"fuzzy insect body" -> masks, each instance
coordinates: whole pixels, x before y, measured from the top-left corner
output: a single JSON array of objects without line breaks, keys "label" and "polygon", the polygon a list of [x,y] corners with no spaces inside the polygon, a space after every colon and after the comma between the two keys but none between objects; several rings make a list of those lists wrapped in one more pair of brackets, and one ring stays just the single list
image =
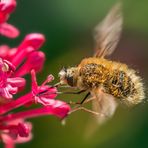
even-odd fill
[{"label": "fuzzy insect body", "polygon": [[136,71],[132,69],[129,69],[127,65],[125,64],[107,60],[102,58],[97,58],[93,57],[91,58],[87,58],[82,60],[82,61],[78,66],[79,72],[79,76],[77,80],[77,86],[81,89],[88,89],[92,90],[96,88],[103,88],[103,92],[110,94],[124,102],[128,104],[136,104],[142,101],[144,96],[143,84],[140,77],[136,75]]},{"label": "fuzzy insect body", "polygon": [[[98,24],[95,28],[95,32],[94,36],[95,42],[95,53],[93,57],[83,59],[78,66],[72,67],[66,68],[68,69],[63,69],[59,72],[60,80],[59,84],[61,85],[65,84],[79,89],[82,91],[88,91],[92,96],[91,101],[92,99],[92,109],[96,112],[101,114],[97,116],[99,123],[103,123],[107,119],[113,115],[116,109],[118,104],[117,100],[121,99],[120,100],[128,105],[134,105],[139,103],[143,100],[145,96],[144,89],[141,77],[137,75],[135,70],[131,69],[125,64],[118,62],[108,60],[105,58],[113,53],[117,45],[121,35],[122,30],[122,26],[123,20],[120,3],[117,3],[111,10],[101,23]],[[82,102],[87,98],[85,97]],[[101,116],[103,113],[104,117]]]}]

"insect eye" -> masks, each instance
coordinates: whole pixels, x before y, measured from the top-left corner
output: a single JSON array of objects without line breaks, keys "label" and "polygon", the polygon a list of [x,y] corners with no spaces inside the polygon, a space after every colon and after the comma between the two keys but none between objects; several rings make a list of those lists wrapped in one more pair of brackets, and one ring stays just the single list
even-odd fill
[{"label": "insect eye", "polygon": [[67,77],[67,81],[68,85],[73,86],[73,76],[69,76],[71,77]]}]

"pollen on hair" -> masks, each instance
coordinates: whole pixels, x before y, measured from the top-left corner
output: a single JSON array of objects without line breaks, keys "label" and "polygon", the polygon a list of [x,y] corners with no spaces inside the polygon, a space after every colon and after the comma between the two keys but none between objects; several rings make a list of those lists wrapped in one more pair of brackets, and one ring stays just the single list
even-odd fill
[{"label": "pollen on hair", "polygon": [[144,88],[143,83],[141,77],[140,77],[136,75],[134,70],[129,70],[129,72],[127,73],[131,79],[134,85],[135,90],[136,90],[132,95],[127,98],[128,103],[127,101],[127,103],[132,104],[137,104],[141,102],[142,102],[145,97]]},{"label": "pollen on hair", "polygon": [[109,61],[105,59],[104,59],[93,58],[83,59],[79,66],[80,70],[80,75],[82,79],[83,87],[91,89],[98,87],[103,86],[104,89],[106,93],[113,95],[115,98],[119,98],[122,101],[129,105],[132,105],[140,103],[144,98],[145,97],[144,92],[143,84],[141,79],[140,77],[136,75],[136,71],[132,69],[129,69],[127,65],[117,62]]}]

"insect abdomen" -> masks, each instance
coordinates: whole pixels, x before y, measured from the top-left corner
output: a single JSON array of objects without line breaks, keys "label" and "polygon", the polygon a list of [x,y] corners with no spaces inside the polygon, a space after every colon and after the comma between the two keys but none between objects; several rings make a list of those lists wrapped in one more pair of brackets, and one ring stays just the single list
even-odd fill
[{"label": "insect abdomen", "polygon": [[100,86],[104,88],[105,92],[112,95],[117,98],[121,99],[123,101],[128,104],[137,104],[143,100],[144,96],[143,84],[140,77],[136,75],[134,70],[129,69],[123,64],[115,62],[108,61],[106,60],[102,62],[99,61],[95,59],[97,61],[91,63],[92,60],[89,61],[89,58],[88,61],[83,61],[82,64],[85,64],[81,67],[80,71],[80,75],[82,79],[84,87],[87,88],[93,89],[94,88],[100,87]]},{"label": "insect abdomen", "polygon": [[[108,81],[104,83],[104,85],[106,92],[113,95],[114,97],[119,98],[123,101],[128,104],[137,104],[142,101],[142,100],[144,97],[143,85],[141,81],[141,78],[136,75],[135,74],[133,70],[129,70],[125,72],[123,71],[118,70],[114,70],[112,74],[111,72],[108,78]],[[131,73],[130,75],[128,74]]]}]

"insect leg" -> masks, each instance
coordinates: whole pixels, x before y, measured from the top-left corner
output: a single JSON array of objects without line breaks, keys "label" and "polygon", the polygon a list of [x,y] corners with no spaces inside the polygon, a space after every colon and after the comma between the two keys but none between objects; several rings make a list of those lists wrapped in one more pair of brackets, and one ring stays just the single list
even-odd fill
[{"label": "insect leg", "polygon": [[73,88],[71,86],[67,85],[62,85],[58,87],[62,88]]},{"label": "insect leg", "polygon": [[88,92],[84,98],[79,104],[82,105],[86,99],[87,99],[90,94],[90,92]]},{"label": "insect leg", "polygon": [[[81,105],[86,103],[84,102],[90,94],[90,93],[89,91],[81,102],[69,102],[69,104],[74,104],[72,105],[76,104],[74,105],[78,104]],[[90,101],[91,101],[91,100],[90,99]],[[88,101],[87,100],[87,102],[88,102]]]},{"label": "insect leg", "polygon": [[81,106],[80,106],[78,107],[77,107],[70,111],[69,114],[73,113],[74,112],[80,110],[84,110],[82,111],[88,112],[94,115],[95,115],[99,116],[97,115],[102,116],[106,116],[104,114],[96,112]]},{"label": "insect leg", "polygon": [[55,84],[54,87],[58,87],[61,86],[61,83],[59,82]]},{"label": "insect leg", "polygon": [[81,90],[77,92],[60,92],[63,94],[80,94],[86,91],[87,90]]},{"label": "insect leg", "polygon": [[83,104],[86,104],[90,102],[91,101],[95,100],[97,98],[94,97],[92,97],[88,99],[83,102]]}]

